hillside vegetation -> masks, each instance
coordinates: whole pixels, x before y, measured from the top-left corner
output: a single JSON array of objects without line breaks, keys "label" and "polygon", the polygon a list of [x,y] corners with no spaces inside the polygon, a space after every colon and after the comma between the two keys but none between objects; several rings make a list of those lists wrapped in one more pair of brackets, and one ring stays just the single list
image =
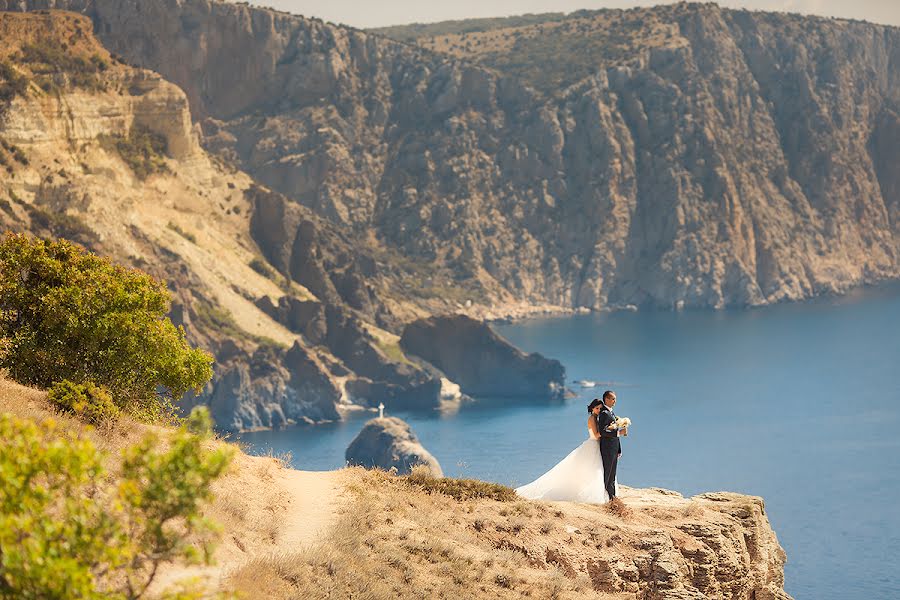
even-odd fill
[{"label": "hillside vegetation", "polygon": [[382,28],[371,30],[391,38],[416,44],[433,51],[467,59],[472,62],[519,78],[548,96],[558,96],[568,87],[589,76],[604,72],[607,68],[636,62],[651,48],[676,47],[687,43],[679,34],[679,28],[673,22],[672,8],[656,7],[652,11],[644,9],[626,10],[577,11],[569,14],[551,13],[492,19],[478,19],[443,22],[425,25],[415,24]]}]

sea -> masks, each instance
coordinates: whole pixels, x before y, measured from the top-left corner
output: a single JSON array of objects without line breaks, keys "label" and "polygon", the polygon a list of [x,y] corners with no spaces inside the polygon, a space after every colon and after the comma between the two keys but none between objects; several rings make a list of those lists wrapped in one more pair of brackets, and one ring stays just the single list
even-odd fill
[{"label": "sea", "polygon": [[[687,495],[724,490],[763,496],[770,521],[787,555],[785,590],[798,599],[834,600],[900,598],[900,390],[900,284],[863,289],[844,296],[744,310],[659,312],[623,312],[544,318],[494,326],[498,333],[520,348],[562,361],[574,398],[552,404],[537,398],[481,398],[450,412],[386,412],[405,419],[448,476],[477,478],[517,486],[537,478],[586,438],[586,405],[607,388],[617,392],[616,414],[633,420],[618,468],[619,483],[635,487],[663,487]],[[372,413],[358,413],[341,423],[241,434],[251,453],[291,453],[295,469],[330,470],[344,466],[344,451]]]}]

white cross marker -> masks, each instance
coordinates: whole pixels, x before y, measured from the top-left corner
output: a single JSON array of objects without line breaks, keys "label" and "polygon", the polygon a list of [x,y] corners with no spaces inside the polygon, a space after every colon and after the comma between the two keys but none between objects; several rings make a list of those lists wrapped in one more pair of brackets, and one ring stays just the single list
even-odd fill
[{"label": "white cross marker", "polygon": [[379,418],[383,418],[384,406],[384,404],[380,402],[378,406],[379,412]]}]

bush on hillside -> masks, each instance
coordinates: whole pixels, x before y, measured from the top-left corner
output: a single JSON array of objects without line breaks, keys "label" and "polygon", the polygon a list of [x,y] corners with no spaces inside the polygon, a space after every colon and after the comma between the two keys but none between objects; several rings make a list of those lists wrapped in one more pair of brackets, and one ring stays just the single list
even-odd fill
[{"label": "bush on hillside", "polygon": [[28,79],[17,72],[8,61],[0,61],[0,110],[17,96],[24,95],[28,87]]},{"label": "bush on hillside", "polygon": [[65,380],[53,385],[48,396],[49,401],[61,410],[73,413],[82,420],[93,425],[98,425],[108,421],[114,421],[119,415],[119,409],[113,402],[109,392],[104,388],[89,382],[80,384]]},{"label": "bush on hillside", "polygon": [[74,52],[63,43],[52,39],[47,39],[22,46],[19,58],[36,75],[39,85],[47,92],[57,89],[57,81],[55,76],[65,74],[72,86],[93,91],[101,91],[104,87],[99,75],[110,67],[107,61],[97,54],[86,56]]},{"label": "bush on hillside", "polygon": [[117,405],[145,420],[155,420],[171,415],[172,401],[192,389],[198,391],[212,376],[212,356],[188,345],[183,328],[174,326],[166,316],[170,300],[165,284],[140,271],[116,265],[66,240],[52,241],[32,239],[21,234],[8,234],[0,244],[0,339],[4,340],[0,364],[19,383],[46,388],[59,381],[68,380],[77,383],[91,382],[108,389]]},{"label": "bush on hillside", "polygon": [[499,484],[477,480],[434,477],[428,468],[422,465],[415,465],[409,475],[404,476],[402,480],[411,486],[432,494],[440,494],[448,496],[460,501],[478,499],[488,499],[502,502],[515,501],[518,497],[513,489]]},{"label": "bush on hillside", "polygon": [[114,146],[123,160],[131,169],[138,179],[143,180],[153,174],[170,172],[165,161],[168,150],[167,141],[163,136],[144,127],[134,126],[127,137],[113,136]]},{"label": "bush on hillside", "polygon": [[[210,556],[212,527],[198,517],[201,504],[211,498],[210,484],[226,470],[231,458],[231,450],[203,451],[204,433],[193,433],[186,425],[172,437],[170,450],[160,450],[159,440],[153,436],[126,450],[123,477],[119,485],[107,479],[103,467],[104,457],[87,438],[60,432],[53,420],[38,424],[6,414],[0,416],[0,539],[0,598],[34,599],[59,598],[137,598],[143,596],[161,564],[201,556],[192,544],[197,544],[205,557]],[[189,422],[201,428],[209,426],[209,414],[204,409],[193,414]]]}]

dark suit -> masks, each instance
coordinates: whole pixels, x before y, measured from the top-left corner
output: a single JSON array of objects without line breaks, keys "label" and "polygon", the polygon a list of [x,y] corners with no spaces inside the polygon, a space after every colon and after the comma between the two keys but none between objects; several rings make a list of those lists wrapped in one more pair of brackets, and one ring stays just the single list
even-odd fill
[{"label": "dark suit", "polygon": [[600,412],[597,416],[597,422],[598,430],[601,436],[599,441],[601,457],[604,470],[604,484],[610,499],[615,498],[615,486],[616,472],[618,457],[621,452],[621,445],[617,430],[608,431],[607,427],[614,422],[616,418],[611,409],[603,405]]}]

